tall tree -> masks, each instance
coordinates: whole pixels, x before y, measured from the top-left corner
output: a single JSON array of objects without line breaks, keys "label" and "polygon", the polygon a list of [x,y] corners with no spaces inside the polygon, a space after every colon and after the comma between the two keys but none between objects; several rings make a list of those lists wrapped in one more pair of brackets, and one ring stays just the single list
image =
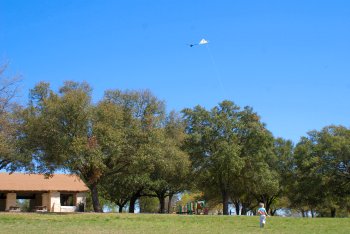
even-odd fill
[{"label": "tall tree", "polygon": [[293,176],[295,168],[294,159],[294,146],[292,141],[283,139],[282,138],[278,138],[274,140],[273,153],[275,157],[271,158],[272,160],[269,161],[269,164],[274,171],[278,174],[279,188],[277,193],[273,197],[275,198],[271,204],[271,215],[274,215],[278,209],[285,208],[289,206],[288,195],[290,194],[291,186],[293,183]]},{"label": "tall tree", "polygon": [[30,106],[23,112],[23,121],[24,125],[22,135],[22,142],[25,142],[25,148],[33,154],[38,165],[37,169],[42,172],[50,174],[55,170],[61,168],[78,175],[87,185],[91,191],[93,205],[95,212],[102,212],[98,195],[98,186],[103,177],[108,176],[114,176],[125,170],[130,163],[130,158],[123,157],[122,148],[125,144],[124,139],[124,132],[122,123],[123,117],[123,113],[121,109],[110,103],[102,101],[96,105],[91,104],[91,89],[86,83],[66,82],[58,94],[52,91],[47,83],[39,83],[31,92]]},{"label": "tall tree", "polygon": [[187,149],[190,155],[194,172],[199,181],[199,187],[202,188],[216,191],[220,194],[223,205],[223,211],[224,215],[228,215],[228,209],[229,195],[232,188],[232,183],[240,172],[243,167],[243,162],[239,156],[240,147],[238,143],[238,138],[235,131],[238,127],[239,121],[239,107],[232,102],[228,101],[224,101],[210,111],[208,111],[201,106],[197,106],[192,109],[187,109],[183,110],[185,120],[187,125],[186,130],[189,136],[186,141]]},{"label": "tall tree", "polygon": [[207,194],[215,194],[215,191],[220,193],[223,206],[223,213],[227,216],[229,199],[236,204],[237,210],[241,206],[245,213],[250,207],[254,197],[267,196],[269,191],[274,191],[278,186],[275,173],[271,171],[267,162],[272,153],[273,139],[271,133],[267,131],[264,124],[260,122],[259,116],[249,107],[242,108],[229,101],[224,101],[209,111],[199,106],[192,109],[185,109],[184,114],[187,125],[187,132],[189,135],[187,142],[187,148],[192,160],[193,170],[197,173],[200,180],[199,186],[205,189]]},{"label": "tall tree", "polygon": [[4,169],[13,170],[19,167],[30,164],[30,159],[21,154],[17,147],[17,132],[21,122],[17,115],[21,108],[15,101],[15,99],[19,92],[20,77],[16,76],[12,77],[7,77],[5,72],[7,67],[6,64],[0,67],[0,170]]},{"label": "tall tree", "polygon": [[329,216],[336,217],[336,210],[339,208],[347,209],[349,206],[347,196],[350,192],[350,130],[342,126],[328,126],[319,131],[313,131],[309,132],[307,137],[303,137],[296,147],[295,154],[296,165],[295,182],[295,188],[292,200],[294,205],[303,206],[307,206],[312,210],[322,207],[327,207],[329,210]]},{"label": "tall tree", "polygon": [[176,123],[170,120],[163,129],[159,129],[158,133],[156,134],[153,151],[154,159],[153,164],[154,168],[151,174],[150,173],[151,183],[150,189],[154,192],[160,203],[159,213],[165,213],[165,198],[169,195],[169,204],[173,195],[186,189],[186,183],[189,175],[190,163],[188,156],[180,147],[183,133]]},{"label": "tall tree", "polygon": [[124,190],[123,195],[127,190],[129,202],[129,212],[134,213],[136,201],[147,192],[144,191],[149,188],[151,181],[150,175],[153,170],[156,154],[153,152],[158,149],[158,141],[157,134],[164,125],[165,113],[165,107],[164,102],[160,100],[147,90],[143,91],[132,91],[110,90],[105,93],[104,100],[123,109],[124,117],[124,122],[125,136],[127,143],[123,151],[125,156],[133,159],[128,171],[124,174],[122,179],[114,178],[104,185],[110,193],[110,196],[119,196],[111,187],[121,185]]},{"label": "tall tree", "polygon": [[264,124],[260,122],[260,117],[255,113],[251,107],[244,107],[239,114],[239,125],[235,131],[238,139],[238,143],[240,147],[239,156],[243,162],[243,167],[241,172],[233,183],[234,188],[230,193],[232,200],[236,207],[236,212],[238,212],[237,208],[241,207],[241,214],[245,215],[248,211],[253,209],[257,204],[256,200],[265,203],[268,211],[271,202],[274,200],[274,195],[278,187],[277,177],[276,174],[269,164],[274,159],[274,155],[272,151],[273,147],[273,138],[270,132],[266,129]]}]

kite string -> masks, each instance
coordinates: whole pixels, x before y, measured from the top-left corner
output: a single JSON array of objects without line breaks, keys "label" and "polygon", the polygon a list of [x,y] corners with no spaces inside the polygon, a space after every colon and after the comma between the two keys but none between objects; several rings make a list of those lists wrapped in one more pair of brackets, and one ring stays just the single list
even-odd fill
[{"label": "kite string", "polygon": [[224,87],[222,82],[221,75],[218,69],[215,61],[208,44],[206,44],[206,47],[210,56],[211,60],[212,63],[216,73],[216,78],[218,83],[219,83],[221,90],[223,94],[226,94]]}]

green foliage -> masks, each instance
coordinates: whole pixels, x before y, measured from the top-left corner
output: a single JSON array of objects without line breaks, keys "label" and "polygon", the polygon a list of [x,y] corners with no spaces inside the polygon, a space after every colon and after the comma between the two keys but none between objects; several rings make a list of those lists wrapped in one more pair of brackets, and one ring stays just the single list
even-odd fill
[{"label": "green foliage", "polygon": [[132,91],[108,90],[105,95],[105,101],[121,108],[124,114],[123,121],[123,126],[125,133],[126,143],[123,150],[124,157],[133,158],[128,165],[127,170],[121,177],[109,177],[105,178],[102,184],[103,189],[110,199],[120,206],[124,206],[130,200],[131,213],[133,211],[132,207],[137,199],[143,195],[150,195],[158,196],[161,202],[164,202],[165,197],[178,192],[184,189],[184,182],[189,170],[189,163],[187,155],[181,150],[182,142],[184,138],[184,132],[182,123],[178,116],[173,112],[166,118],[164,107],[164,103],[160,101],[148,91]]},{"label": "green foliage", "polygon": [[242,109],[231,101],[224,101],[209,111],[199,106],[192,109],[186,109],[183,111],[185,120],[187,125],[186,130],[189,136],[186,141],[186,147],[191,157],[194,173],[198,181],[198,188],[203,188],[206,195],[215,199],[220,193],[224,207],[224,214],[228,214],[228,200],[231,195],[232,200],[252,200],[247,197],[252,194],[256,196],[276,193],[278,187],[277,174],[271,171],[267,162],[272,153],[272,136],[264,127],[256,113],[255,114],[249,106]]},{"label": "green foliage", "polygon": [[184,137],[184,126],[180,119],[175,116],[175,113],[171,113],[167,119],[165,120],[164,127],[153,132],[152,136],[153,142],[152,152],[153,158],[152,163],[153,169],[150,175],[151,183],[149,189],[155,193],[160,202],[160,213],[165,213],[165,197],[167,196],[171,197],[175,194],[185,190],[188,186],[188,178],[190,170],[190,163],[188,155],[181,149]]},{"label": "green foliage", "polygon": [[157,198],[155,197],[149,197],[143,196],[145,197],[140,198],[139,202],[140,208],[140,212],[143,213],[158,213],[159,209],[159,202]]},{"label": "green foliage", "polygon": [[38,172],[51,173],[57,169],[62,168],[79,175],[91,190],[93,194],[94,208],[97,211],[102,211],[98,201],[97,186],[103,177],[109,175],[114,175],[121,172],[130,159],[124,159],[122,152],[122,146],[124,143],[124,132],[122,127],[123,113],[121,109],[110,103],[102,101],[96,105],[91,103],[91,90],[86,83],[82,83],[66,82],[58,94],[49,89],[49,85],[45,83],[38,84],[31,92],[31,100],[30,105],[23,113],[22,144],[25,150],[31,153],[34,157],[39,166],[37,168]]},{"label": "green foliage", "polygon": [[20,77],[7,77],[5,72],[7,67],[6,64],[0,67],[0,170],[6,169],[13,171],[20,168],[25,166],[29,166],[31,159],[26,158],[18,149],[19,148],[17,140],[18,135],[17,134],[18,129],[20,128],[21,122],[18,116],[18,112],[22,109],[15,101],[15,97],[19,95],[18,88],[20,81]]},{"label": "green foliage", "polygon": [[328,209],[328,216],[335,216],[337,209],[347,210],[349,206],[348,194],[350,194],[350,146],[350,130],[342,126],[328,126],[319,131],[312,131],[308,133],[308,137],[303,137],[296,147],[295,154],[295,162],[296,170],[294,176],[295,180],[291,198],[293,206],[306,206],[320,211],[320,215],[325,216],[324,208]]},{"label": "green foliage", "polygon": [[30,200],[28,199],[17,199],[17,205],[21,208],[19,209],[23,212],[28,212],[32,211],[30,209]]},{"label": "green foliage", "polygon": [[[181,116],[175,112],[166,113],[165,104],[149,91],[132,91],[108,90],[102,100],[97,103],[91,102],[92,88],[86,83],[67,81],[57,92],[53,91],[48,83],[41,82],[30,91],[30,99],[28,105],[24,108],[19,107],[13,100],[18,79],[3,79],[4,69],[0,69],[0,169],[15,170],[21,168],[50,175],[58,169],[78,175],[91,190],[91,199],[94,211],[101,211],[104,204],[117,204],[121,209],[129,203],[129,211],[133,212],[136,201],[144,196],[158,197],[161,214],[166,211],[165,198],[171,199],[175,195],[184,191],[202,191],[204,199],[216,205],[222,202],[224,214],[228,214],[228,205],[230,200],[244,214],[249,210],[253,211],[260,200],[265,203],[267,210],[274,214],[277,209],[289,207],[305,212],[310,209],[313,214],[321,216],[347,216],[349,212],[350,176],[350,130],[342,126],[328,126],[319,131],[310,131],[295,147],[291,141],[273,137],[250,106],[242,108],[229,101],[223,101],[209,111],[200,106],[184,109]],[[155,199],[143,199],[153,205]]]}]

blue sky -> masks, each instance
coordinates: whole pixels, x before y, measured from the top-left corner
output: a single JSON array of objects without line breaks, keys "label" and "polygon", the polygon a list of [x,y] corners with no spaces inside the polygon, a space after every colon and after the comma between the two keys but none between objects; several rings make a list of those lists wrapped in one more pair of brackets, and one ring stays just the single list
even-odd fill
[{"label": "blue sky", "polygon": [[[105,89],[150,89],[156,96],[166,101],[168,109],[179,110],[199,104],[209,108],[226,98],[241,106],[252,106],[275,136],[291,139],[295,142],[309,130],[318,129],[330,124],[341,124],[349,127],[350,106],[350,0],[292,0],[288,1],[272,0],[191,1],[155,0],[96,1],[70,0],[0,0],[0,62],[9,61],[8,75],[21,74],[23,78],[22,99],[26,101],[28,90],[40,81],[49,81],[56,90],[65,80],[86,81],[94,88],[94,100],[99,101]],[[204,46],[191,48],[186,44],[199,42],[204,37],[210,42],[208,47]]]}]

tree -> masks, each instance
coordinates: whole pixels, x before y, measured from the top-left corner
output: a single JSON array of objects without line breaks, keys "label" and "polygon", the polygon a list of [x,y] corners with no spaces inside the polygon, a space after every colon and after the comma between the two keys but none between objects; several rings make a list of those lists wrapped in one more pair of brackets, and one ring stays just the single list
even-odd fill
[{"label": "tree", "polygon": [[5,76],[6,65],[0,66],[0,170],[7,169],[12,171],[19,167],[21,167],[29,164],[30,160],[22,155],[18,150],[16,141],[17,137],[17,131],[20,126],[20,121],[17,114],[21,108],[14,100],[19,93],[19,89],[20,77],[16,76],[11,78]]},{"label": "tree", "polygon": [[159,200],[160,205],[159,209],[159,213],[165,213],[165,198],[169,195],[169,200],[168,204],[170,204],[173,195],[185,189],[187,176],[189,172],[190,164],[187,154],[181,149],[181,145],[184,138],[184,131],[183,124],[178,116],[173,112],[171,112],[168,117],[162,120],[162,124],[155,128],[148,129],[148,147],[144,148],[145,152],[150,155],[150,164],[152,168],[149,172],[149,183],[140,194],[140,196],[157,197]]},{"label": "tree", "polygon": [[124,157],[122,148],[125,144],[124,139],[124,132],[122,123],[123,119],[123,113],[121,109],[110,103],[103,101],[94,106],[91,102],[91,89],[86,83],[66,82],[59,93],[52,92],[47,83],[41,83],[31,90],[30,106],[23,112],[23,118],[22,141],[25,149],[33,155],[38,166],[36,170],[49,174],[60,168],[66,170],[71,173],[77,174],[87,185],[91,191],[93,207],[96,212],[103,212],[99,202],[98,189],[99,182],[105,177],[117,175],[126,169],[132,159]]},{"label": "tree", "polygon": [[104,178],[101,182],[101,186],[104,196],[109,200],[115,203],[119,208],[119,212],[121,213],[124,207],[129,203],[129,209],[130,213],[134,213],[135,206],[136,200],[143,194],[141,194],[144,189],[149,187],[150,180],[148,172],[143,172],[140,167],[130,166],[130,172],[124,173],[117,177],[108,177]]},{"label": "tree", "polygon": [[[293,174],[293,181],[290,192],[289,197],[292,203],[292,207],[299,209],[303,215],[309,209],[314,210],[319,204],[323,204],[324,198],[323,187],[326,187],[322,178],[324,176],[318,172],[318,157],[315,148],[315,144],[313,144],[311,140],[306,137],[302,137],[300,141],[296,146],[294,155],[295,159],[295,171]],[[317,132],[308,133],[312,135]]]},{"label": "tree", "polygon": [[105,94],[104,100],[123,109],[124,117],[125,138],[127,143],[123,151],[126,157],[133,158],[128,170],[119,181],[118,177],[104,185],[110,193],[110,196],[118,197],[121,194],[109,189],[115,186],[121,185],[124,190],[123,195],[129,194],[124,198],[129,200],[129,212],[134,213],[136,201],[142,196],[144,195],[144,191],[150,187],[151,179],[150,174],[153,170],[154,154],[154,150],[157,149],[158,143],[155,139],[156,134],[163,126],[165,115],[165,106],[163,101],[159,100],[149,91],[132,91],[108,90]]},{"label": "tree", "polygon": [[192,109],[187,109],[183,110],[184,116],[186,123],[186,131],[189,136],[186,140],[186,147],[191,159],[195,178],[198,178],[199,188],[203,188],[204,192],[208,189],[207,193],[213,190],[220,193],[223,206],[223,214],[228,216],[228,208],[229,196],[233,183],[243,167],[243,162],[239,157],[240,145],[239,147],[237,135],[235,131],[238,127],[239,121],[239,107],[229,101],[224,101],[210,111],[206,111],[202,106],[197,106]]},{"label": "tree", "polygon": [[292,141],[283,139],[282,138],[278,138],[274,140],[274,146],[273,151],[275,160],[270,160],[270,167],[278,173],[279,189],[275,196],[275,200],[271,204],[271,215],[274,215],[278,209],[286,208],[290,206],[290,202],[288,198],[290,193],[293,188],[291,186],[293,183],[293,174],[295,170],[294,157],[294,146]]},{"label": "tree", "polygon": [[223,213],[227,216],[229,199],[236,205],[236,212],[239,213],[239,208],[242,207],[242,213],[246,213],[251,208],[254,198],[267,200],[267,196],[275,192],[278,185],[278,181],[276,181],[276,173],[271,170],[268,161],[272,155],[273,142],[273,138],[270,132],[266,130],[265,125],[261,123],[258,115],[249,107],[242,108],[229,101],[223,101],[217,106],[208,111],[199,106],[192,109],[186,109],[183,111],[187,126],[186,130],[189,135],[187,142],[187,149],[191,157],[194,172],[199,180],[199,187],[204,188],[204,192],[214,198],[216,193],[220,193],[223,206]]},{"label": "tree", "polygon": [[[296,171],[296,188],[294,192],[294,198],[293,203],[300,206],[307,205],[312,210],[321,207],[327,207],[330,211],[330,217],[336,217],[336,210],[340,208],[345,209],[349,206],[347,196],[350,192],[350,130],[342,126],[332,126],[325,127],[320,131],[313,131],[309,132],[307,137],[303,137],[296,147],[295,157],[297,170]],[[303,192],[305,196],[300,196]]]},{"label": "tree", "polygon": [[[129,212],[133,213],[136,200],[142,196],[158,196],[160,203],[160,212],[163,213],[165,209],[164,204],[165,197],[169,195],[171,197],[175,193],[183,189],[183,181],[182,177],[188,173],[189,163],[187,156],[180,148],[184,138],[183,125],[180,120],[174,113],[170,113],[169,118],[165,118],[165,107],[163,102],[159,100],[152,94],[148,91],[132,91],[108,90],[105,95],[105,100],[122,108],[129,118],[124,121],[128,146],[127,155],[135,157],[135,160],[130,167],[129,174],[117,182],[118,178],[114,179],[113,186],[122,185],[118,182],[124,181],[121,188],[124,188],[128,195],[124,194],[129,200]],[[111,197],[118,197],[118,193],[111,188],[111,182],[106,185]]]},{"label": "tree", "polygon": [[[262,189],[262,191],[256,193],[258,201],[264,203],[267,211],[273,215],[279,207],[275,205],[277,205],[277,200],[283,201],[280,198],[287,195],[288,187],[291,182],[291,176],[293,172],[293,145],[291,141],[282,139],[283,138],[274,139],[272,148],[266,148],[271,150],[272,152],[266,151],[265,155],[265,162],[262,167],[258,167],[256,170],[256,174],[259,174],[263,176],[258,185],[254,186],[256,188]],[[274,209],[272,211],[271,207],[272,205]],[[284,202],[279,204],[285,204]]]},{"label": "tree", "polygon": [[157,198],[153,197],[147,197],[145,196],[141,198],[139,203],[140,205],[140,213],[157,213],[159,210],[159,202]]},{"label": "tree", "polygon": [[237,215],[241,206],[241,214],[246,215],[248,211],[252,210],[256,207],[258,202],[264,202],[268,211],[271,204],[275,198],[276,192],[278,189],[278,179],[277,174],[271,165],[271,161],[276,161],[273,152],[273,138],[271,133],[266,129],[264,124],[260,122],[260,117],[255,113],[251,107],[244,107],[239,114],[239,122],[238,126],[235,130],[240,148],[239,157],[243,162],[243,166],[241,171],[234,182],[230,195],[232,202],[235,204]]}]

